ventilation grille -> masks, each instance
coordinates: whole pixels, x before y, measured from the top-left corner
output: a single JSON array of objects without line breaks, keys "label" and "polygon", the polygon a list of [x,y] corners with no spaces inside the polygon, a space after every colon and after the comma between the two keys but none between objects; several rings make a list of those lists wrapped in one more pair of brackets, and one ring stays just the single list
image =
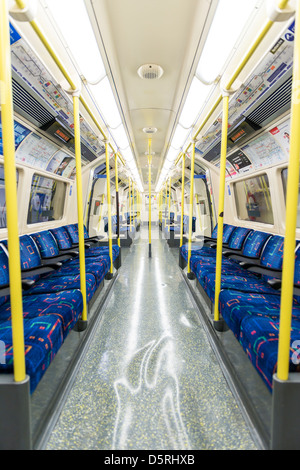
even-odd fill
[{"label": "ventilation grille", "polygon": [[137,72],[139,76],[143,79],[153,80],[161,78],[163,74],[163,70],[161,66],[154,64],[144,64],[139,68]]},{"label": "ventilation grille", "polygon": [[14,79],[12,81],[13,97],[13,101],[14,107],[19,108],[22,112],[23,116],[25,114],[31,122],[34,120],[34,123],[38,123],[40,127],[53,119],[53,115],[49,112],[34,98]]},{"label": "ventilation grille", "polygon": [[277,113],[281,111],[280,115],[290,107],[291,102],[292,88],[292,77],[291,77],[283,84],[248,116],[249,119],[259,125],[260,125],[266,121]]}]

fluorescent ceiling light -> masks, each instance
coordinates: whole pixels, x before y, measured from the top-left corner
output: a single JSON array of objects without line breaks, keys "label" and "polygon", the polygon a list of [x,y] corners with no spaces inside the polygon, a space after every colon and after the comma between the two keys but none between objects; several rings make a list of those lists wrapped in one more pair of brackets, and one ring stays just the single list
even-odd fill
[{"label": "fluorescent ceiling light", "polygon": [[47,5],[53,17],[79,68],[81,73],[83,74],[87,81],[94,81],[98,80],[106,75],[106,73],[94,33],[88,15],[85,5],[83,0],[47,0]]},{"label": "fluorescent ceiling light", "polygon": [[133,155],[129,146],[125,149],[121,151],[123,152],[121,152],[126,162],[128,162],[132,161],[134,157],[133,156]]},{"label": "fluorescent ceiling light", "polygon": [[184,106],[180,117],[179,122],[183,127],[188,128],[192,126],[196,119],[211,89],[211,86],[204,85],[197,77],[194,77]]},{"label": "fluorescent ceiling light", "polygon": [[257,0],[249,0],[245,1],[237,0],[219,0],[218,6],[206,40],[205,46],[201,55],[196,74],[207,82],[213,82],[221,72],[224,65],[233,49],[247,22],[257,3]]},{"label": "fluorescent ceiling light", "polygon": [[171,148],[172,147],[178,150],[182,147],[186,139],[189,132],[190,131],[178,124],[175,131],[171,144]]},{"label": "fluorescent ceiling light", "polygon": [[116,143],[120,149],[124,149],[128,147],[129,145],[128,139],[123,125],[122,124],[115,129],[111,129],[110,131],[116,142]]},{"label": "fluorescent ceiling light", "polygon": [[101,82],[95,85],[91,85],[90,89],[101,112],[105,121],[109,127],[113,128],[117,128],[122,122],[116,102],[107,76]]},{"label": "fluorescent ceiling light", "polygon": [[166,160],[168,160],[168,161],[173,163],[178,155],[178,149],[173,149],[175,148],[171,147],[170,148],[167,155]]}]

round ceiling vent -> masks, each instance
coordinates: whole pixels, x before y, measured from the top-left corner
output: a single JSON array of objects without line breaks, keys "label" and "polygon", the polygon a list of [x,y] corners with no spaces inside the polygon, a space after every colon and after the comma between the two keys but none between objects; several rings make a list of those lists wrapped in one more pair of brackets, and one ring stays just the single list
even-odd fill
[{"label": "round ceiling vent", "polygon": [[147,128],[143,128],[143,132],[147,134],[155,134],[157,132],[157,128],[151,127],[145,127]]},{"label": "round ceiling vent", "polygon": [[137,72],[139,76],[143,79],[153,80],[161,78],[164,72],[161,66],[154,64],[145,64],[140,67],[139,68]]}]

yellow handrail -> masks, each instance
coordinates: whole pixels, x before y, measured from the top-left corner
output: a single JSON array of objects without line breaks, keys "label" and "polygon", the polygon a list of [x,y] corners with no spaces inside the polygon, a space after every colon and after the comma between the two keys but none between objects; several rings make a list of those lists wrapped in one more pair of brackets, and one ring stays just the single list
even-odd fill
[{"label": "yellow handrail", "polygon": [[148,153],[149,173],[148,177],[149,181],[149,225],[149,256],[150,258],[152,254],[151,251],[151,165],[152,161],[151,144],[151,139],[149,139],[148,142]]},{"label": "yellow handrail", "polygon": [[294,50],[293,82],[292,95],[291,122],[290,155],[289,161],[286,200],[286,226],[284,246],[281,295],[280,322],[277,378],[284,381],[288,379],[289,369],[291,320],[293,300],[293,291],[294,279],[296,234],[299,179],[299,173],[300,137],[299,133],[300,125],[300,106],[299,95],[300,73],[300,2],[297,0],[296,23]]},{"label": "yellow handrail", "polygon": [[83,298],[83,304],[82,321],[87,322],[87,309],[86,286],[86,279],[85,256],[84,234],[83,215],[82,181],[81,164],[81,152],[80,129],[79,106],[79,99],[78,95],[74,92],[73,99],[74,125],[75,145],[76,178],[77,194],[77,202],[78,224],[79,253],[80,277],[80,287]]},{"label": "yellow handrail", "polygon": [[229,102],[229,95],[225,94],[223,98],[223,108],[222,131],[221,153],[220,164],[220,174],[219,195],[218,218],[217,245],[216,267],[215,282],[215,291],[214,314],[215,323],[219,321],[219,296],[221,288],[221,279],[222,259],[223,237],[224,209],[225,189],[226,167],[227,143],[228,122]]},{"label": "yellow handrail", "polygon": [[22,299],[21,268],[20,255],[18,225],[17,184],[16,177],[15,154],[14,128],[12,92],[11,61],[11,57],[8,14],[6,0],[0,0],[0,59],[1,111],[4,164],[5,190],[6,202],[9,261],[10,298],[11,306],[12,332],[14,367],[14,381],[21,382],[26,378],[24,344],[23,310]]},{"label": "yellow handrail", "polygon": [[118,160],[117,162],[118,157],[118,153],[116,153],[115,156],[115,179],[116,197],[116,204],[117,222],[117,241],[119,248],[120,246],[120,235],[119,226],[120,222],[119,209],[119,197],[118,178]]},{"label": "yellow handrail", "polygon": [[107,184],[107,192],[108,214],[108,236],[109,246],[110,268],[110,274],[112,277],[113,271],[113,263],[112,242],[112,224],[111,203],[110,181],[110,179],[109,150],[108,151],[109,144],[107,140],[105,142],[106,168]]},{"label": "yellow handrail", "polygon": [[169,227],[169,233],[170,231],[170,226],[171,222],[170,222],[171,206],[171,176],[169,179],[169,196],[168,207],[168,211]]},{"label": "yellow handrail", "polygon": [[193,141],[192,146],[191,166],[190,187],[190,196],[189,217],[189,228],[188,249],[188,277],[191,277],[191,270],[190,263],[191,255],[192,235],[192,231],[193,211],[194,189],[194,175],[195,153],[195,141]]},{"label": "yellow handrail", "polygon": [[182,153],[182,185],[181,204],[181,211],[180,230],[180,247],[182,247],[183,243],[183,228],[184,208],[184,195],[185,175],[185,157],[186,157],[185,153]]}]

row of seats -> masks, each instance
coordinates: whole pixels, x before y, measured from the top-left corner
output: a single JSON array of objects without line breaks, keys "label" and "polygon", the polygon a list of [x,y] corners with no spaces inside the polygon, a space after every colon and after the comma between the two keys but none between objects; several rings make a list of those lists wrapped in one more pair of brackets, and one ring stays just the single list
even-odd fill
[{"label": "row of seats", "polygon": [[[127,220],[124,224],[122,216],[119,216],[119,229],[120,239],[123,245],[130,245],[135,236],[136,231],[139,229],[139,223],[137,217],[132,217],[132,223],[130,226],[130,217],[125,220]],[[117,236],[117,215],[113,215],[111,219],[112,219],[112,234]],[[104,217],[104,231],[108,233],[108,217]]]},{"label": "row of seats", "polygon": [[[281,291],[281,282],[284,242],[284,237],[246,228],[224,224],[223,239],[223,250],[221,276],[221,290],[219,298],[219,311],[228,326],[232,331],[270,391],[272,390],[272,378],[277,369]],[[215,276],[217,227],[215,227],[211,238],[204,238],[202,244],[192,246],[190,267],[195,275],[211,302],[214,303],[215,293]],[[290,358],[290,371],[298,371],[299,367],[295,358],[297,354],[297,345],[296,341],[300,341],[300,254],[299,243],[297,241],[295,255],[294,295],[292,318]],[[180,255],[185,264],[188,259],[188,246],[184,245],[180,251]]]},{"label": "row of seats", "polygon": [[[83,300],[80,288],[80,274],[78,244],[78,228],[77,223],[19,237],[23,295],[23,315],[25,350],[26,373],[30,376],[30,391],[33,392],[72,328],[76,325],[81,316],[83,308]],[[4,373],[13,371],[13,355],[11,313],[9,282],[9,248],[5,239],[0,244],[0,340],[5,347],[5,360],[0,360],[0,371]],[[91,300],[110,269],[110,262],[108,246],[98,246],[99,238],[90,238],[85,228],[85,255],[87,303]],[[120,255],[119,246],[113,245],[113,258],[114,262]]]},{"label": "row of seats", "polygon": [[[176,222],[174,219],[174,213],[170,213],[170,219],[165,219],[164,234],[165,238],[167,239],[170,246],[178,246],[180,241],[179,237],[181,232],[181,215],[178,214]],[[185,215],[183,217],[183,235],[187,235],[189,231],[189,216]],[[196,227],[196,217],[192,217],[192,231],[194,234]]]}]

